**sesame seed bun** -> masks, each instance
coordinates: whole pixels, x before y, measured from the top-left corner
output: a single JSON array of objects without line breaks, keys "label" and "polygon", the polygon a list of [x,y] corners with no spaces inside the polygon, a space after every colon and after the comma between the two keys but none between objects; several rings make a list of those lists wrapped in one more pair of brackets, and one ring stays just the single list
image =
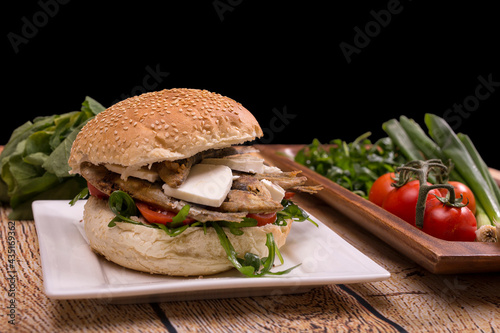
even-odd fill
[{"label": "sesame seed bun", "polygon": [[[162,230],[127,223],[117,222],[115,227],[109,228],[108,224],[115,216],[108,207],[107,201],[91,196],[85,205],[83,218],[85,222],[84,226],[86,234],[92,249],[109,260],[127,268],[150,273],[177,276],[189,276],[210,275],[229,270],[233,267],[220,243],[214,228],[207,228],[206,233],[203,228],[192,227],[175,237],[171,237]],[[268,250],[266,244],[266,233],[273,233],[274,239],[278,247],[283,246],[291,229],[292,221],[288,220],[287,226],[278,226],[271,223],[261,227],[252,227],[242,228],[245,236],[234,236],[229,230],[225,232],[237,253],[242,255],[248,252],[256,254],[262,258],[268,256]]]},{"label": "sesame seed bun", "polygon": [[123,100],[97,115],[84,126],[73,143],[68,163],[72,169],[71,173],[78,173],[82,162],[90,162],[97,165],[103,163],[137,167],[161,161],[170,161],[186,158],[205,150],[222,148],[250,141],[262,136],[263,132],[254,116],[240,104],[230,98],[204,90],[190,89],[171,89],[147,93]]}]

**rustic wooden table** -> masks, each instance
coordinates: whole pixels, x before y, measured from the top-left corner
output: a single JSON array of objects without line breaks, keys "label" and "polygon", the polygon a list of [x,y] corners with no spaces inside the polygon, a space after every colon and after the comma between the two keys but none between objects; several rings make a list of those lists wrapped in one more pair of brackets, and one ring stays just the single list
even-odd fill
[{"label": "rustic wooden table", "polygon": [[0,244],[2,290],[0,296],[1,301],[0,332],[225,332],[256,331],[289,332],[349,331],[414,332],[430,331],[463,332],[469,331],[500,332],[500,273],[448,275],[438,275],[430,273],[354,224],[348,219],[315,197],[296,195],[296,202],[312,213],[343,238],[391,273],[391,278],[380,282],[340,285],[326,285],[302,294],[171,302],[165,303],[122,305],[109,304],[103,300],[55,300],[47,298],[43,291],[43,281],[36,228],[33,221],[10,221],[7,216],[9,207],[1,207]]},{"label": "rustic wooden table", "polygon": [[43,279],[39,251],[39,245],[34,221],[13,221],[8,219],[9,207],[0,206],[0,270],[1,274],[0,311],[0,332],[239,332],[243,331],[298,332],[379,332],[477,332],[500,332],[500,272],[490,273],[442,275],[433,274],[421,267],[354,223],[348,218],[314,196],[297,194],[293,200],[314,215],[348,242],[391,273],[391,278],[380,282],[318,286],[307,293],[288,295],[275,294],[267,296],[123,305],[111,304],[105,300],[56,300],[48,298],[43,291]]}]

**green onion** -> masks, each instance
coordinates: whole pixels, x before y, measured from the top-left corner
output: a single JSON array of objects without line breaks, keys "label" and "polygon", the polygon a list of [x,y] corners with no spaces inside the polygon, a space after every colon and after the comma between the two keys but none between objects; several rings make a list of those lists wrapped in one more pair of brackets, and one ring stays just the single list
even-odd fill
[{"label": "green onion", "polygon": [[499,221],[500,213],[500,205],[495,194],[491,191],[487,182],[484,178],[480,170],[464,145],[445,120],[433,114],[425,114],[425,122],[429,130],[429,134],[433,139],[441,148],[446,157],[450,158],[454,163],[456,168],[473,192],[476,198],[481,204],[491,221]]},{"label": "green onion", "polygon": [[496,242],[497,240],[496,230],[480,203],[476,202],[476,219],[477,225],[476,236],[476,240],[480,242]]},{"label": "green onion", "polygon": [[463,134],[459,132],[457,135],[466,148],[470,155],[481,172],[484,178],[488,184],[490,189],[496,196],[498,201],[500,202],[500,189],[493,178],[486,164],[476,149],[468,135]]},{"label": "green onion", "polygon": [[392,119],[382,124],[383,130],[387,133],[396,146],[398,146],[405,156],[409,161],[416,160],[422,160],[423,157],[418,149],[412,141],[399,122],[395,119]]},{"label": "green onion", "polygon": [[[400,116],[400,122],[402,127],[416,147],[420,150],[423,155],[424,159],[440,159],[444,164],[448,164],[448,159],[442,151],[440,147],[430,138],[420,126],[417,122],[404,116]],[[449,178],[463,183],[466,183],[464,179],[460,175],[460,174],[452,167],[449,173]],[[434,180],[432,177],[430,181]]]}]

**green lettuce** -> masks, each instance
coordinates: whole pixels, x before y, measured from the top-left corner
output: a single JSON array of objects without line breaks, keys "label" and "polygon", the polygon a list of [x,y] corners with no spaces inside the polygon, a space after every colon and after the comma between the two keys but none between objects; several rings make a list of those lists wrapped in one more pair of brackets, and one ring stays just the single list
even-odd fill
[{"label": "green lettuce", "polygon": [[34,200],[71,199],[86,186],[85,180],[77,175],[70,175],[68,161],[72,144],[81,128],[91,119],[106,108],[90,97],[86,97],[80,111],[74,111],[63,114],[39,117],[27,122],[15,129],[0,155],[0,201],[10,204],[12,211],[9,215],[9,219],[18,220],[33,219],[31,204]]}]

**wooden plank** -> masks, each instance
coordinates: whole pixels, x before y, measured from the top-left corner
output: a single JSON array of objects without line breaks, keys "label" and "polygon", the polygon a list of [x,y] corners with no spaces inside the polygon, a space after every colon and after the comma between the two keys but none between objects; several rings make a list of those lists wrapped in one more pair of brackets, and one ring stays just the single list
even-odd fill
[{"label": "wooden plank", "polygon": [[[346,240],[391,273],[391,278],[380,282],[344,285],[330,285],[316,288],[307,293],[294,295],[282,295],[276,292],[267,296],[163,303],[159,304],[113,305],[104,300],[73,300],[65,301],[48,299],[43,293],[43,279],[40,263],[38,243],[34,221],[15,221],[16,318],[15,325],[8,324],[5,309],[9,301],[8,265],[0,265],[2,281],[0,296],[3,311],[0,317],[0,332],[68,332],[166,332],[268,331],[272,332],[293,331],[369,332],[422,331],[444,332],[455,331],[500,331],[500,323],[497,319],[500,300],[500,289],[497,284],[500,278],[500,273],[439,275],[431,273],[354,222],[345,215],[317,197],[297,194],[294,200]],[[0,259],[4,263],[8,262],[9,233],[8,207],[0,207]]]}]

